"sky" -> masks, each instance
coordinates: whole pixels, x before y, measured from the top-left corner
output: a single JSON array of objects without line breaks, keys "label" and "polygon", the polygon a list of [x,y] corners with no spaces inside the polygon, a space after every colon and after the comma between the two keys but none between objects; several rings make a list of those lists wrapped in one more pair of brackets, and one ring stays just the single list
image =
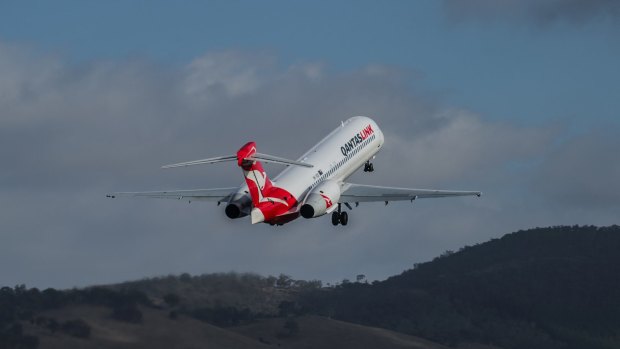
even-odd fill
[{"label": "sky", "polygon": [[[26,283],[27,287],[81,287],[176,273],[247,272],[335,282],[361,274],[379,281],[447,251],[483,242],[517,230],[541,226],[584,224],[617,225],[620,206],[620,122],[620,3],[612,0],[328,1],[59,1],[0,1],[0,286]],[[216,204],[139,199],[105,199],[109,192],[238,186],[244,180],[238,168],[223,164],[161,171],[160,165],[233,153],[248,140],[256,141],[261,152],[295,159],[344,120],[353,115],[370,115],[387,137],[372,174],[359,171],[348,180],[355,183],[408,187],[483,191],[483,198],[419,200],[414,203],[364,204],[350,212],[348,227],[332,227],[329,216],[297,220],[284,226],[250,225],[249,219],[229,220]],[[265,165],[271,177],[282,169],[276,165]]]}]

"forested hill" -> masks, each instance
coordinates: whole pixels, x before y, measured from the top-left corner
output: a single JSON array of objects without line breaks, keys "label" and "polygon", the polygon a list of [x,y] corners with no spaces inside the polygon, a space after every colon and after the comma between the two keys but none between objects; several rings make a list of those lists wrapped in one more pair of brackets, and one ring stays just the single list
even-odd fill
[{"label": "forested hill", "polygon": [[449,251],[427,263],[416,264],[414,268],[380,282],[343,282],[337,286],[323,287],[320,281],[295,280],[285,275],[277,277],[233,273],[169,276],[111,285],[68,290],[32,289],[21,286],[0,288],[0,348],[164,348],[181,345],[188,348],[202,348],[206,342],[213,348],[317,347],[332,348],[446,348],[561,349],[620,349],[620,227],[575,227],[539,228],[517,232],[454,252]]},{"label": "forested hill", "polygon": [[424,337],[447,344],[455,344],[468,341],[493,344],[507,348],[620,348],[620,227],[573,227],[540,228],[518,232],[455,252],[448,251],[430,262],[418,264],[413,268],[382,282],[371,285],[354,283],[343,285],[328,293],[307,295],[306,304],[317,312],[328,313],[338,319],[387,328]]}]

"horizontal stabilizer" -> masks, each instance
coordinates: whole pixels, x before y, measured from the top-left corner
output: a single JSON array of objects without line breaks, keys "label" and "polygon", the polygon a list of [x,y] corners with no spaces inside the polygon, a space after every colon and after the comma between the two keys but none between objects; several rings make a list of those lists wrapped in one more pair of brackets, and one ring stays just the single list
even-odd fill
[{"label": "horizontal stabilizer", "polygon": [[[256,153],[251,156],[243,159],[246,160],[257,161],[261,161],[269,163],[274,163],[286,165],[291,165],[307,167],[313,167],[313,165],[306,163],[287,159],[266,154]],[[215,163],[231,161],[237,161],[237,155],[230,155],[228,156],[223,156],[204,159],[172,164],[162,166],[162,168],[172,168]]]},{"label": "horizontal stabilizer", "polygon": [[245,159],[256,161],[261,161],[269,163],[275,163],[287,165],[293,165],[312,168],[313,165],[306,163],[287,159],[266,154],[259,153],[255,153],[254,155]]},{"label": "horizontal stabilizer", "polygon": [[221,162],[232,161],[236,161],[237,159],[236,155],[231,155],[227,156],[223,156],[210,158],[179,163],[166,165],[162,166],[162,168],[170,168],[183,167],[195,165],[215,163]]}]

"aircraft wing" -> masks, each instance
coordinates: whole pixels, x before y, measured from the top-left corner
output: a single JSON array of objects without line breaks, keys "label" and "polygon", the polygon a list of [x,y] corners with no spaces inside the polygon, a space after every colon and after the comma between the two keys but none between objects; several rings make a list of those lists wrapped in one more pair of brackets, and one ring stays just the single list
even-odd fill
[{"label": "aircraft wing", "polygon": [[477,191],[452,191],[442,190],[420,189],[404,188],[377,186],[344,183],[339,202],[364,202],[383,201],[414,200],[420,198],[435,198],[461,196],[481,196],[481,192]]},{"label": "aircraft wing", "polygon": [[106,197],[112,198],[121,197],[137,197],[158,198],[173,199],[191,201],[211,201],[226,202],[239,188],[237,187],[230,188],[201,189],[185,190],[152,191],[144,192],[119,192],[106,195]]}]

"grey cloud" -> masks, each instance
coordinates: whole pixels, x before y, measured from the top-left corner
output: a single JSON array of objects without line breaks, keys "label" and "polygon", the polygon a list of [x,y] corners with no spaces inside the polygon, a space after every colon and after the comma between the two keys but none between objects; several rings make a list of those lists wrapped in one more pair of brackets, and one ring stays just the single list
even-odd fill
[{"label": "grey cloud", "polygon": [[270,77],[275,63],[273,57],[265,53],[263,54],[253,53],[252,55],[242,52],[227,51],[205,55],[194,60],[188,65],[184,86],[187,93],[198,98],[204,98],[211,94],[209,90],[216,90],[221,89],[224,94],[228,96],[233,97],[249,93],[254,91]]},{"label": "grey cloud", "polygon": [[553,150],[542,164],[533,181],[534,190],[541,191],[552,204],[571,207],[604,209],[620,207],[620,162],[618,156],[618,149],[620,149],[620,141],[615,133],[610,131],[596,130],[570,139]]},{"label": "grey cloud", "polygon": [[415,174],[414,178],[415,182],[438,187],[443,182],[466,178],[474,178],[487,175],[508,164],[530,158],[550,145],[556,132],[553,128],[525,128],[503,123],[489,123],[482,120],[480,116],[466,110],[448,109],[431,116],[442,121],[437,127],[427,127],[422,134],[413,137],[391,136],[386,144],[386,162],[393,163],[402,162],[402,170],[395,173],[400,175],[399,181],[404,182],[411,181],[411,174]]},{"label": "grey cloud", "polygon": [[443,7],[449,18],[456,20],[468,19],[495,20],[522,20],[531,21],[538,25],[544,26],[555,22],[564,21],[572,23],[581,24],[586,22],[611,18],[616,21],[620,18],[620,2],[613,0],[508,0],[502,1],[484,0],[461,1],[457,0],[443,0]]},{"label": "grey cloud", "polygon": [[[265,53],[239,52],[211,52],[178,69],[145,61],[102,61],[76,67],[56,57],[32,53],[19,47],[0,44],[0,71],[11,77],[0,81],[0,233],[0,283],[10,285],[23,282],[33,286],[69,287],[139,278],[176,272],[254,271],[265,274],[289,273],[296,277],[333,281],[365,272],[370,279],[382,278],[450,249],[531,225],[575,223],[561,215],[564,210],[538,210],[546,203],[540,196],[524,197],[534,185],[520,178],[534,176],[540,165],[521,173],[510,168],[516,162],[530,162],[548,154],[547,149],[556,136],[554,129],[519,127],[506,123],[491,122],[469,111],[442,106],[439,99],[423,91],[424,80],[415,80],[415,90],[410,87],[412,73],[381,66],[370,66],[353,72],[334,73],[318,62],[280,67],[275,57]],[[229,221],[215,204],[183,203],[175,201],[105,199],[105,192],[229,186],[243,182],[238,169],[224,165],[160,171],[163,164],[231,153],[248,140],[255,140],[263,152],[294,158],[349,116],[361,114],[374,117],[387,135],[386,147],[376,159],[376,173],[355,175],[350,181],[374,184],[484,190],[484,199],[463,199],[363,205],[353,211],[348,228],[332,227],[328,219],[303,220],[282,227],[252,226],[245,220]],[[608,222],[612,216],[592,214],[577,223]],[[554,181],[553,175],[541,178],[541,182]],[[267,171],[272,174],[281,168],[270,166]],[[543,196],[554,197],[552,192],[538,191]],[[578,143],[568,148],[580,149],[586,146]],[[600,147],[608,155],[612,148]]]}]

